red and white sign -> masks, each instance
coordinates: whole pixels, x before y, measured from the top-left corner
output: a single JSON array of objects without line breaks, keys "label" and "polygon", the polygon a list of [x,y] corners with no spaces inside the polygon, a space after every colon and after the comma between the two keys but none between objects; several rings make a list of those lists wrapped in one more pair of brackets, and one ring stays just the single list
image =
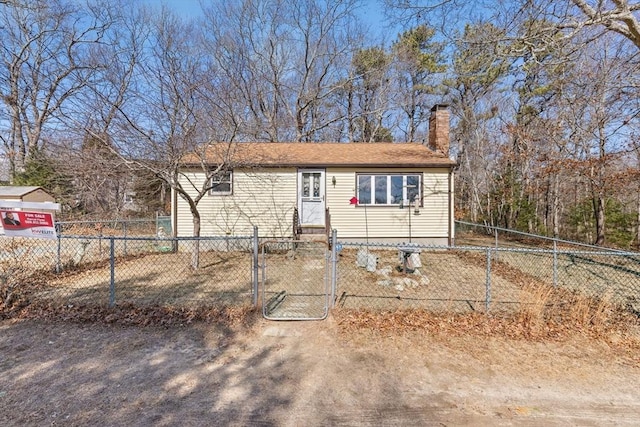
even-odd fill
[{"label": "red and white sign", "polygon": [[56,239],[57,237],[54,224],[53,215],[50,213],[10,210],[0,210],[1,223],[6,236],[39,238],[50,239]]}]

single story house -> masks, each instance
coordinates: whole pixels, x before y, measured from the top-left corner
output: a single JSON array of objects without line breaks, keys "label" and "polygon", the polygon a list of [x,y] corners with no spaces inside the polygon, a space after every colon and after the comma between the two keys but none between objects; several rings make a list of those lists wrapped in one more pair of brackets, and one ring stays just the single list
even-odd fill
[{"label": "single story house", "polygon": [[[453,169],[457,164],[449,158],[449,113],[445,106],[434,106],[430,120],[428,143],[215,143],[208,146],[204,160],[213,167],[223,164],[228,165],[215,180],[212,188],[197,206],[201,215],[201,236],[251,235],[256,225],[261,237],[289,238],[308,233],[328,233],[329,229],[336,229],[340,240],[364,242],[415,242],[435,244],[452,244],[454,239],[454,190]],[[191,236],[193,231],[192,217],[187,203],[173,191],[172,199],[172,223],[176,236]],[[191,185],[197,188],[204,183],[205,176],[195,158],[186,157],[182,169],[184,189]]]}]

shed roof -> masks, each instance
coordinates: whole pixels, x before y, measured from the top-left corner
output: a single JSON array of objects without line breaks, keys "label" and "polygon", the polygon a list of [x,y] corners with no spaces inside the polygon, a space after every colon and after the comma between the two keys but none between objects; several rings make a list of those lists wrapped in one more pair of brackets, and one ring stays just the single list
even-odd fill
[{"label": "shed roof", "polygon": [[37,186],[0,186],[0,198],[9,196],[12,197],[20,197],[28,194],[37,190],[42,190],[44,191],[41,187]]},{"label": "shed roof", "polygon": [[[294,167],[453,167],[455,162],[445,155],[433,151],[423,144],[416,143],[249,143],[214,143],[207,146],[204,151],[204,157],[207,163],[214,164],[226,163],[232,166]],[[185,164],[199,163],[199,157],[195,154],[189,154],[182,159]]]}]

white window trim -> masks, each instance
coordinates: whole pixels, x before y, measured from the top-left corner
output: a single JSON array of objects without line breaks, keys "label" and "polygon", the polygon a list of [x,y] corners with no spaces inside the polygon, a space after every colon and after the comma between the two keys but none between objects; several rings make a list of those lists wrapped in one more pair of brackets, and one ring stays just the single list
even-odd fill
[{"label": "white window trim", "polygon": [[[224,172],[225,176],[220,179],[214,179],[217,177],[213,176],[210,179],[211,187],[209,191],[209,195],[214,196],[233,195],[233,170],[229,170]],[[228,182],[229,186],[229,191],[216,191],[213,187],[217,184],[223,184]],[[228,174],[228,179],[225,178]]]},{"label": "white window trim", "polygon": [[[418,189],[417,199],[421,208],[423,205],[422,190],[423,174],[417,172],[415,173],[356,173],[356,184],[358,201],[358,205],[365,206],[399,206],[403,203],[406,207],[410,203],[414,203],[415,200],[408,200],[407,191],[407,176],[414,176],[418,178]],[[381,176],[387,176],[387,203],[375,203],[375,178]],[[402,202],[398,203],[388,203],[392,199],[391,194],[391,176],[403,176],[403,189]],[[370,189],[370,203],[360,203],[360,190],[359,186],[360,182],[360,177],[364,177],[366,176],[371,178]]]}]

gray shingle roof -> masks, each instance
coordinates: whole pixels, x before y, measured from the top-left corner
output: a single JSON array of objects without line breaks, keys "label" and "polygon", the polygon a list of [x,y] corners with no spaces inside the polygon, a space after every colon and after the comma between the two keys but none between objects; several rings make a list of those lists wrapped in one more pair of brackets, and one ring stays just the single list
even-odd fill
[{"label": "gray shingle roof", "polygon": [[39,189],[42,187],[36,186],[0,186],[0,198],[8,196],[14,197],[23,196]]}]

